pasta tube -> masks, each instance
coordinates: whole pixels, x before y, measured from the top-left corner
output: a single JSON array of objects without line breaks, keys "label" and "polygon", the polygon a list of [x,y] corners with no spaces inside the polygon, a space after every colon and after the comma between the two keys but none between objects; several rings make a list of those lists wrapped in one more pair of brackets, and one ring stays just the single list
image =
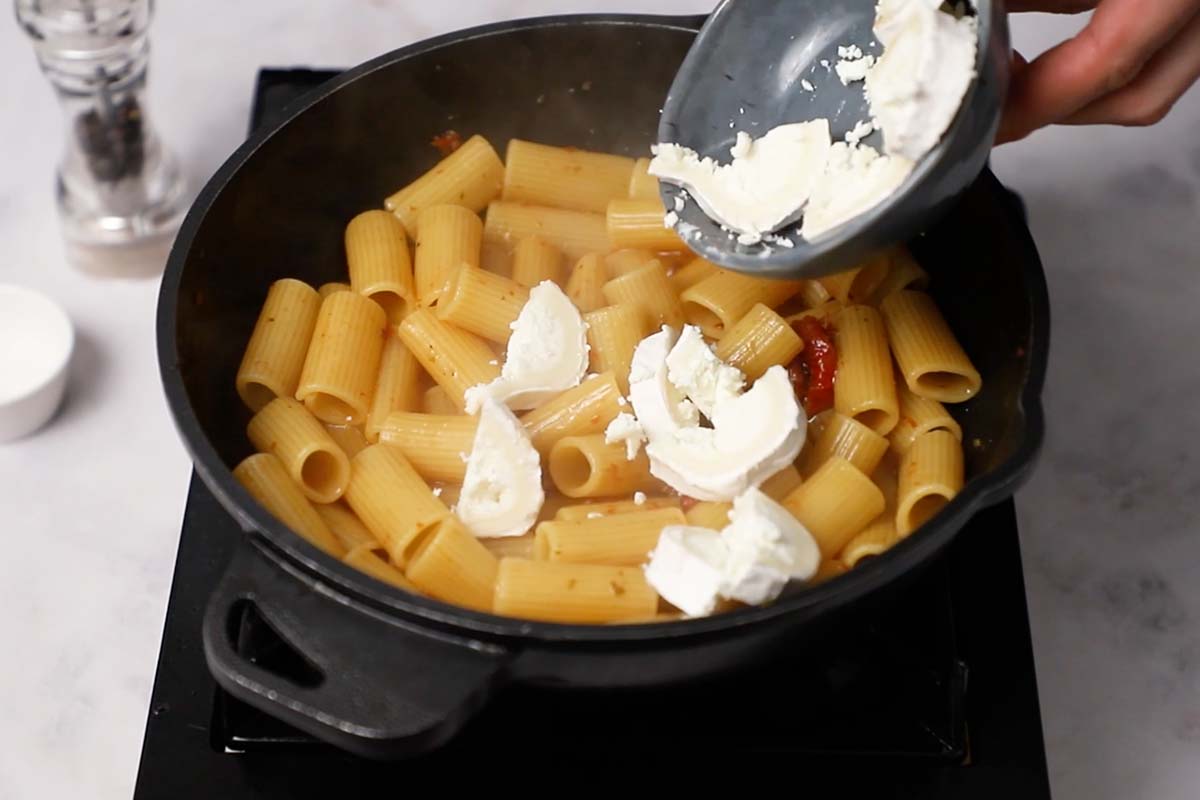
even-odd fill
[{"label": "pasta tube", "polygon": [[483,223],[472,210],[459,205],[435,205],[423,209],[418,216],[418,230],[416,239],[415,276],[416,297],[420,305],[428,307],[440,301],[458,272],[464,265],[476,268],[480,266]]},{"label": "pasta tube", "polygon": [[365,422],[377,379],[387,321],[381,306],[355,292],[338,292],[327,297],[322,303],[295,396],[304,403],[313,415],[326,423],[359,425]]},{"label": "pasta tube", "polygon": [[844,308],[835,319],[835,345],[838,356],[837,373],[834,388],[834,407],[840,414],[855,419],[881,435],[885,435],[895,426],[899,415],[893,370],[888,345],[888,338],[878,311],[868,306],[857,305]]},{"label": "pasta tube", "polygon": [[284,279],[272,284],[249,341],[236,376],[236,389],[243,402],[253,411],[258,411],[276,397],[290,397],[295,394],[321,305],[321,297],[310,286],[298,280]]},{"label": "pasta tube", "polygon": [[515,617],[563,623],[595,623],[648,621],[656,615],[659,598],[638,568],[528,560],[515,558],[502,558],[499,564],[493,607],[494,613]]},{"label": "pasta tube", "polygon": [[922,292],[903,290],[892,293],[881,303],[880,308],[900,371],[910,390],[916,395],[946,403],[964,402],[979,392],[982,384],[981,377],[930,297]]},{"label": "pasta tube", "polygon": [[502,196],[504,200],[581,211],[604,213],[610,199],[626,197],[634,165],[633,158],[546,145],[512,138],[508,145],[505,162],[506,166]]},{"label": "pasta tube", "polygon": [[233,476],[270,514],[290,528],[294,532],[328,554],[340,558],[344,553],[343,547],[334,536],[279,460],[271,453],[258,453],[243,460],[233,471]]},{"label": "pasta tube", "polygon": [[346,227],[344,240],[351,285],[353,290],[377,302],[384,310],[390,323],[398,323],[416,302],[413,281],[413,270],[404,227],[393,215],[381,210],[372,210],[358,214]]},{"label": "pasta tube", "polygon": [[399,218],[411,237],[418,233],[418,214],[427,207],[449,203],[461,205],[474,212],[479,212],[500,194],[504,177],[504,165],[488,141],[481,136],[475,134],[456,150],[419,178],[385,199],[385,207]]},{"label": "pasta tube", "polygon": [[260,452],[275,454],[308,499],[317,503],[332,503],[339,499],[350,481],[350,462],[343,450],[337,445],[319,421],[299,402],[291,398],[279,397],[258,412],[250,421],[247,428],[248,438]]}]

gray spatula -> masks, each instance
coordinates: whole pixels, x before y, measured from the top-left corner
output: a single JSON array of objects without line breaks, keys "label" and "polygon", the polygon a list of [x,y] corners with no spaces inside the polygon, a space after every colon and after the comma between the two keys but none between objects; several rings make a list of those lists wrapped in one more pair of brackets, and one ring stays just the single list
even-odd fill
[{"label": "gray spatula", "polygon": [[[876,57],[881,51],[872,34],[875,0],[723,0],[706,22],[679,70],[663,108],[658,135],[661,142],[676,142],[725,164],[730,161],[729,151],[740,129],[758,138],[776,125],[828,117],[833,140],[839,140],[861,120],[870,119],[861,81],[843,85],[836,73],[839,46],[855,45]],[[957,115],[938,145],[925,155],[905,182],[887,199],[860,216],[809,241],[800,236],[794,223],[778,231],[794,244],[789,248],[768,240],[756,245],[743,245],[711,219],[694,202],[686,201],[676,229],[692,249],[712,262],[744,272],[777,277],[815,277],[851,267],[885,246],[913,237],[971,183],[986,164],[1008,83],[1010,56],[1006,15],[1001,0],[972,0],[980,38],[975,77]],[[677,208],[678,187],[662,182],[662,196],[667,209]],[[877,131],[862,141],[883,152],[881,134]]]}]

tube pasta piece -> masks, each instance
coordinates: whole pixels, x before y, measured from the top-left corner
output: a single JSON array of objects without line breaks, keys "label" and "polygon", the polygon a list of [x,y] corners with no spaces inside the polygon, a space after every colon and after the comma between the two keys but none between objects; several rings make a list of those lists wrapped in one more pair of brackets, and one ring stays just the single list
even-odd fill
[{"label": "tube pasta piece", "polygon": [[872,294],[870,304],[877,305],[895,291],[912,289],[924,290],[929,285],[929,276],[904,246],[897,246],[890,251],[890,264],[888,273]]},{"label": "tube pasta piece", "polygon": [[945,430],[952,434],[961,442],[962,434],[960,425],[938,401],[918,396],[911,391],[902,379],[896,384],[899,403],[899,420],[888,436],[892,449],[902,455],[909,450],[916,439],[925,433],[936,430]]},{"label": "tube pasta piece", "polygon": [[774,501],[781,502],[789,494],[802,484],[802,477],[795,465],[788,465],[762,483],[759,487],[760,491]]},{"label": "tube pasta piece", "polygon": [[594,378],[586,379],[579,385],[562,393],[546,404],[525,414],[521,420],[529,434],[534,447],[545,457],[556,443],[564,437],[602,433],[610,422],[620,413],[622,396],[613,373],[605,373]]},{"label": "tube pasta piece", "polygon": [[910,390],[916,395],[946,403],[964,402],[978,393],[982,385],[981,377],[930,297],[922,292],[903,290],[894,292],[881,303],[880,308],[900,371]]},{"label": "tube pasta piece", "polygon": [[327,423],[360,425],[365,422],[375,387],[387,323],[386,314],[378,304],[355,292],[339,292],[329,296],[322,302],[295,395],[319,419]]},{"label": "tube pasta piece", "polygon": [[317,290],[319,295],[322,300],[329,295],[341,291],[353,291],[352,287],[347,283],[337,282],[331,282],[321,285]]},{"label": "tube pasta piece", "polygon": [[557,147],[512,138],[508,144],[505,162],[503,200],[581,211],[603,213],[610,199],[626,197],[635,161],[626,157],[571,148]]},{"label": "tube pasta piece", "polygon": [[457,410],[461,412],[465,407],[464,395],[468,389],[481,383],[488,383],[500,375],[500,368],[496,356],[483,339],[440,320],[431,309],[421,309],[409,315],[398,328],[398,335],[424,368],[443,389]]},{"label": "tube pasta piece", "polygon": [[364,431],[366,440],[373,443],[378,440],[380,429],[388,415],[395,411],[417,411],[421,404],[420,380],[423,371],[413,354],[396,335],[389,335],[384,344],[374,394],[368,413]]},{"label": "tube pasta piece", "polygon": [[420,590],[437,599],[485,611],[491,611],[498,566],[498,559],[453,516],[448,516],[440,521],[435,528],[421,539],[414,549],[405,571],[406,577]]},{"label": "tube pasta piece", "polygon": [[895,426],[899,415],[894,376],[888,344],[888,337],[879,313],[869,306],[856,305],[844,308],[835,319],[835,345],[838,356],[837,374],[834,390],[834,407],[839,413],[857,420],[881,435],[885,435]]},{"label": "tube pasta piece", "polygon": [[383,308],[390,323],[398,323],[416,303],[413,279],[413,270],[404,226],[392,215],[383,210],[372,210],[358,214],[346,227],[344,239],[351,286],[353,290],[373,300]]},{"label": "tube pasta piece", "polygon": [[322,302],[317,292],[309,285],[297,280],[283,279],[272,284],[246,348],[236,376],[236,389],[243,402],[253,411],[258,411],[276,397],[290,397],[295,394]]},{"label": "tube pasta piece", "polygon": [[421,407],[422,413],[440,415],[461,415],[463,411],[450,398],[443,387],[435,384],[424,392]]},{"label": "tube pasta piece", "polygon": [[342,561],[375,579],[410,592],[417,593],[417,587],[398,570],[378,555],[374,547],[362,546],[349,551]]},{"label": "tube pasta piece", "polygon": [[889,271],[890,255],[885,252],[876,255],[855,268],[818,279],[819,284],[835,299],[844,304],[849,305],[867,302],[885,279]]},{"label": "tube pasta piece", "polygon": [[587,337],[591,370],[596,373],[613,372],[622,394],[629,394],[629,374],[634,350],[637,344],[648,332],[646,328],[646,317],[640,308],[628,305],[611,305],[585,314],[583,318],[587,326]]},{"label": "tube pasta piece", "polygon": [[382,545],[353,512],[342,502],[323,504],[314,506],[317,513],[347,553],[353,552],[356,548],[365,547],[371,549],[381,549]]},{"label": "tube pasta piece", "polygon": [[493,606],[494,613],[507,616],[562,623],[595,623],[648,621],[657,614],[658,596],[646,581],[640,569],[636,568],[504,558],[500,560]]},{"label": "tube pasta piece", "polygon": [[346,455],[348,459],[352,459],[369,444],[364,435],[362,428],[355,426],[323,423],[328,434]]},{"label": "tube pasta piece", "polygon": [[528,300],[529,290],[513,280],[464,264],[452,279],[437,308],[437,316],[442,321],[489,340],[504,344],[512,334],[511,326]]},{"label": "tube pasta piece", "polygon": [[614,248],[642,248],[655,251],[682,251],[688,249],[673,229],[664,225],[664,209],[660,199],[614,199],[608,204],[606,219],[608,240]]},{"label": "tube pasta piece", "polygon": [[481,211],[500,194],[504,178],[504,165],[488,141],[476,134],[419,178],[388,197],[384,204],[404,225],[410,237],[417,234],[419,213],[430,206],[453,203],[463,206],[474,212]]},{"label": "tube pasta piece", "polygon": [[344,549],[315,510],[278,458],[269,453],[258,453],[243,460],[233,471],[233,477],[273,516],[287,526],[294,532],[328,554],[340,558],[344,555]]},{"label": "tube pasta piece", "polygon": [[338,446],[320,422],[299,402],[291,398],[279,397],[260,410],[250,421],[247,428],[248,439],[261,452],[275,454],[308,499],[317,503],[332,503],[339,499],[350,481],[350,462],[344,451]]},{"label": "tube pasta piece", "polygon": [[962,489],[964,468],[961,443],[947,430],[935,430],[918,437],[900,463],[895,526],[899,536],[906,536],[918,528],[939,512]]},{"label": "tube pasta piece", "polygon": [[625,248],[612,252],[604,257],[607,273],[615,278],[637,270],[655,259],[655,254],[647,250],[635,248]]},{"label": "tube pasta piece", "polygon": [[627,196],[631,199],[659,200],[661,205],[661,200],[658,179],[648,174],[650,158],[638,158],[634,164],[627,191]]},{"label": "tube pasta piece", "polygon": [[680,508],[680,499],[676,496],[648,497],[640,504],[632,500],[604,500],[567,505],[558,508],[553,515],[553,519],[565,521],[579,521],[624,513],[669,508]]},{"label": "tube pasta piece", "polygon": [[785,498],[782,504],[804,525],[818,542],[823,558],[834,559],[849,540],[884,510],[885,502],[882,492],[868,477],[843,458],[835,456],[829,459],[804,483]]},{"label": "tube pasta piece", "polygon": [[804,342],[785,320],[765,305],[758,303],[730,328],[716,345],[716,354],[720,359],[742,371],[749,383],[755,381],[770,367],[776,365],[787,365],[803,350]]},{"label": "tube pasta piece", "polygon": [[773,280],[753,277],[729,271],[721,270],[685,290],[679,295],[687,323],[697,325],[709,339],[721,339],[728,329],[759,303],[773,309],[798,292],[805,281]]},{"label": "tube pasta piece", "polygon": [[365,449],[352,460],[352,480],[344,496],[349,506],[386,549],[392,562],[403,569],[407,565],[413,550],[422,536],[451,514],[449,509],[437,498],[399,449],[378,443]]},{"label": "tube pasta piece", "polygon": [[493,537],[478,540],[498,559],[509,557],[528,559],[532,559],[534,555],[535,534],[531,532],[517,537]]},{"label": "tube pasta piece", "polygon": [[603,288],[608,279],[607,270],[600,255],[593,253],[584,256],[576,263],[571,272],[565,290],[567,295],[581,312],[586,313],[602,307],[607,304]]},{"label": "tube pasta piece", "polygon": [[824,559],[818,567],[817,572],[808,583],[809,586],[815,586],[826,582],[846,573],[849,569],[840,559]]},{"label": "tube pasta piece", "polygon": [[400,451],[420,476],[430,482],[438,481],[462,484],[466,471],[466,460],[472,449],[478,425],[477,417],[461,415],[450,416],[403,412],[395,412],[387,418],[380,430],[379,441]]},{"label": "tube pasta piece", "polygon": [[503,201],[490,203],[484,227],[484,240],[502,243],[511,248],[524,237],[536,236],[556,246],[570,259],[578,259],[589,253],[605,253],[611,250],[604,215]]},{"label": "tube pasta piece", "polygon": [[558,247],[535,236],[522,238],[514,248],[511,267],[511,275],[513,282],[530,289],[546,279],[562,286],[564,282],[564,255]]},{"label": "tube pasta piece", "polygon": [[826,423],[807,452],[804,461],[804,473],[810,475],[817,471],[828,459],[835,456],[843,458],[868,476],[872,474],[888,450],[889,444],[888,440],[857,420],[836,412],[829,412]]},{"label": "tube pasta piece", "polygon": [[582,436],[573,436],[560,438],[549,451],[548,464],[550,475],[557,489],[565,495],[575,498],[613,496],[658,486],[649,471],[649,461],[643,450],[632,460],[628,460],[624,443],[606,444],[604,433]]},{"label": "tube pasta piece", "polygon": [[483,223],[472,210],[459,205],[435,205],[424,209],[419,214],[416,242],[414,278],[417,302],[426,307],[436,304],[440,301],[458,272],[464,265],[479,268],[480,264]]},{"label": "tube pasta piece", "polygon": [[681,293],[685,290],[695,285],[701,281],[720,272],[719,268],[703,258],[694,258],[674,271],[670,276],[671,282],[676,291]]},{"label": "tube pasta piece", "polygon": [[698,501],[684,513],[689,526],[708,528],[718,532],[730,524],[730,513],[732,509],[732,503],[723,501]]},{"label": "tube pasta piece", "polygon": [[654,327],[665,325],[678,328],[684,323],[684,315],[677,295],[666,274],[666,270],[659,261],[653,260],[644,266],[623,275],[611,279],[602,286],[603,294],[608,303],[615,305],[627,305],[640,309]]},{"label": "tube pasta piece", "polygon": [[645,563],[656,544],[663,528],[669,525],[684,525],[686,521],[682,511],[676,508],[665,508],[647,511],[638,511],[579,521],[552,520],[540,523],[535,530],[535,556],[539,560],[619,566],[637,566]]}]

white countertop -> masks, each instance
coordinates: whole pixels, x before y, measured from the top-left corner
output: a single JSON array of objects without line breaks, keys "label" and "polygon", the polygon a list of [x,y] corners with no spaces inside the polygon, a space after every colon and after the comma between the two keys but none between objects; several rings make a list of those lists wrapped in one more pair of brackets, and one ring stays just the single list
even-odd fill
[{"label": "white countertop", "polygon": [[[996,152],[994,169],[1025,197],[1049,279],[1054,311],[1053,356],[1046,394],[1049,434],[1038,473],[1017,497],[1051,779],[1059,800],[1185,800],[1200,791],[1200,436],[1200,254],[1200,92],[1193,92],[1154,130],[1056,128]],[[190,469],[160,392],[153,337],[157,282],[113,282],[85,278],[64,265],[52,202],[52,167],[62,140],[62,118],[19,30],[0,14],[0,280],[42,288],[65,304],[81,334],[66,405],[52,426],[29,440],[0,446],[0,509],[4,509],[0,568],[0,799],[125,798],[132,792]],[[261,65],[350,65],[428,35],[504,18],[595,9],[689,13],[706,7],[704,0],[596,2],[592,0],[494,0],[447,4],[365,0],[299,6],[279,0],[161,3],[153,34],[150,112],[194,179],[208,176],[244,136],[255,72]],[[1015,42],[1028,56],[1079,25],[1068,18],[1024,17],[1015,22]]]}]

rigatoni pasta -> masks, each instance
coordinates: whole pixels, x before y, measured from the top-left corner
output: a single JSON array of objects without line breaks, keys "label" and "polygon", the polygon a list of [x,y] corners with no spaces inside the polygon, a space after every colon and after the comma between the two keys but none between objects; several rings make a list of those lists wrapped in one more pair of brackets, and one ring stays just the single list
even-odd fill
[{"label": "rigatoni pasta", "polygon": [[498,567],[498,559],[453,516],[447,516],[419,541],[413,549],[405,573],[407,577],[417,588],[435,598],[484,611],[491,611]]},{"label": "rigatoni pasta", "polygon": [[824,558],[835,558],[848,541],[883,511],[885,503],[881,490],[863,473],[843,458],[835,456],[830,458],[807,480],[784,499],[783,504],[806,527],[816,540]]},{"label": "rigatoni pasta", "polygon": [[627,196],[632,199],[660,199],[658,179],[648,174],[650,159],[642,157],[636,160],[629,181]]},{"label": "rigatoni pasta", "polygon": [[611,249],[604,216],[599,214],[511,202],[498,201],[490,204],[485,218],[484,235],[485,241],[499,242],[511,248],[523,238],[537,236],[559,248],[569,259],[577,259],[589,253],[604,253]]},{"label": "rigatoni pasta", "polygon": [[271,453],[258,453],[243,460],[233,471],[233,477],[269,512],[293,531],[326,553],[339,558],[344,554],[344,548],[334,536],[279,460]]},{"label": "rigatoni pasta", "polygon": [[365,422],[375,387],[387,323],[386,315],[378,304],[355,292],[339,292],[329,296],[322,302],[295,395],[319,419],[327,423],[360,425]]},{"label": "rigatoni pasta", "polygon": [[584,380],[579,386],[565,391],[552,401],[527,413],[521,420],[529,434],[535,448],[544,455],[562,438],[603,432],[608,425],[621,411],[623,397],[612,373],[605,373],[593,378]]},{"label": "rigatoni pasta", "polygon": [[652,510],[624,512],[596,518],[570,521],[566,520],[554,520],[540,523],[535,530],[534,556],[539,560],[635,567],[645,562],[649,552],[653,550],[662,529],[668,525],[682,525],[686,523],[683,512],[677,508],[661,508]]},{"label": "rigatoni pasta", "polygon": [[949,431],[935,430],[918,436],[900,462],[895,526],[899,535],[906,536],[929,520],[949,502],[962,488],[964,467],[961,444]]},{"label": "rigatoni pasta", "polygon": [[912,392],[904,381],[900,379],[897,383],[897,392],[899,403],[899,418],[897,424],[888,435],[888,439],[893,449],[902,455],[908,452],[916,438],[925,433],[936,430],[944,430],[950,432],[960,443],[962,436],[961,427],[942,404],[935,400],[918,396]]},{"label": "rigatoni pasta", "polygon": [[616,305],[626,305],[638,308],[655,328],[664,325],[679,327],[683,321],[683,312],[674,288],[667,277],[666,270],[658,260],[652,260],[643,266],[607,281],[602,288],[603,294],[608,303]]},{"label": "rigatoni pasta", "polygon": [[571,271],[565,290],[568,296],[581,312],[587,313],[608,304],[602,287],[608,280],[607,268],[601,256],[597,252],[583,255],[575,264]]},{"label": "rigatoni pasta", "polygon": [[511,334],[511,325],[516,319],[528,298],[528,289],[515,281],[464,263],[456,273],[442,295],[437,311],[438,319],[494,342],[505,343]]},{"label": "rigatoni pasta", "polygon": [[396,335],[389,333],[383,347],[374,393],[369,409],[364,429],[365,439],[370,442],[378,441],[379,431],[387,417],[394,411],[414,411],[419,409],[421,404],[421,385],[422,368],[412,353]]},{"label": "rigatoni pasta", "polygon": [[804,346],[802,339],[785,320],[764,304],[758,303],[730,328],[717,344],[716,353],[719,358],[742,371],[750,381],[756,380],[772,366],[788,364],[800,353]]},{"label": "rigatoni pasta", "polygon": [[508,144],[502,196],[504,200],[603,214],[610,199],[626,197],[635,161],[627,157],[591,152],[573,148],[556,147],[513,138]]},{"label": "rigatoni pasta", "polygon": [[338,446],[321,423],[299,402],[291,398],[279,397],[264,407],[251,419],[247,429],[247,435],[253,445],[261,452],[275,454],[307,498],[317,503],[331,503],[340,498],[350,480],[350,462],[344,451]]},{"label": "rigatoni pasta", "polygon": [[272,284],[246,348],[236,376],[236,389],[244,403],[253,411],[257,411],[276,397],[290,397],[295,395],[322,301],[321,297],[308,285],[298,280],[282,279]]},{"label": "rigatoni pasta", "polygon": [[449,509],[441,502],[398,449],[381,443],[364,449],[352,460],[353,478],[345,494],[346,502],[387,551],[392,562],[403,569],[408,563],[421,536],[432,529],[450,515]]},{"label": "rigatoni pasta", "polygon": [[550,475],[556,488],[565,495],[576,498],[613,496],[655,487],[657,482],[650,476],[648,460],[644,452],[640,452],[632,459],[628,459],[625,446],[620,443],[606,444],[603,433],[560,438],[549,451],[547,462]]},{"label": "rigatoni pasta", "polygon": [[647,621],[657,613],[658,597],[638,568],[502,558],[499,565],[492,611],[498,614],[544,621],[568,623],[603,623]]},{"label": "rigatoni pasta", "polygon": [[900,371],[910,390],[919,396],[943,402],[963,402],[978,393],[982,384],[981,377],[930,297],[922,292],[902,290],[891,294],[882,301],[880,308]]},{"label": "rigatoni pasta", "polygon": [[613,305],[597,309],[583,315],[587,328],[587,338],[591,371],[597,373],[610,372],[614,374],[622,394],[627,394],[629,389],[629,373],[634,349],[638,343],[649,331],[647,315],[641,307],[629,305]]},{"label": "rigatoni pasta", "polygon": [[379,442],[399,449],[421,477],[430,482],[445,482],[461,484],[465,476],[466,456],[470,453],[478,425],[477,417],[462,415],[450,416],[421,413],[397,412],[390,415],[380,428]]},{"label": "rigatoni pasta", "polygon": [[564,284],[564,255],[558,247],[536,236],[530,236],[519,240],[514,248],[511,263],[511,279],[523,287],[530,288],[544,281],[548,280],[560,285]]},{"label": "rigatoni pasta", "polygon": [[505,172],[504,165],[489,142],[482,136],[476,135],[471,137],[456,150],[419,178],[388,197],[384,204],[404,225],[410,237],[417,234],[419,213],[430,206],[452,203],[460,205],[474,212],[479,212],[500,194]]},{"label": "rigatoni pasta", "polygon": [[729,271],[721,270],[686,289],[679,295],[687,323],[698,326],[707,337],[717,340],[721,339],[727,330],[731,327],[758,303],[773,309],[798,292],[805,283],[801,281],[773,280],[753,277]]},{"label": "rigatoni pasta", "polygon": [[460,205],[430,205],[418,214],[414,274],[417,301],[423,306],[430,306],[439,302],[462,266],[479,268],[480,262],[483,224],[479,217],[471,210]]},{"label": "rigatoni pasta", "polygon": [[834,320],[836,331],[835,340],[838,356],[838,369],[834,395],[835,407],[839,413],[856,420],[883,436],[896,425],[899,412],[887,334],[878,312],[870,306],[856,305],[844,308]]},{"label": "rigatoni pasta", "polygon": [[407,317],[398,328],[398,335],[425,370],[444,390],[459,411],[465,407],[464,395],[468,389],[481,383],[488,383],[499,375],[500,369],[496,356],[482,339],[462,329],[443,322],[429,309],[420,309]]},{"label": "rigatoni pasta", "polygon": [[384,310],[390,323],[398,323],[415,303],[413,270],[404,226],[392,215],[384,211],[373,210],[361,213],[351,220],[345,231],[344,240],[351,286],[353,290],[377,302]]},{"label": "rigatoni pasta", "polygon": [[674,231],[663,223],[663,203],[658,199],[614,199],[608,204],[606,217],[607,235],[612,246],[618,248],[642,248],[658,251],[686,251],[686,246]]}]

